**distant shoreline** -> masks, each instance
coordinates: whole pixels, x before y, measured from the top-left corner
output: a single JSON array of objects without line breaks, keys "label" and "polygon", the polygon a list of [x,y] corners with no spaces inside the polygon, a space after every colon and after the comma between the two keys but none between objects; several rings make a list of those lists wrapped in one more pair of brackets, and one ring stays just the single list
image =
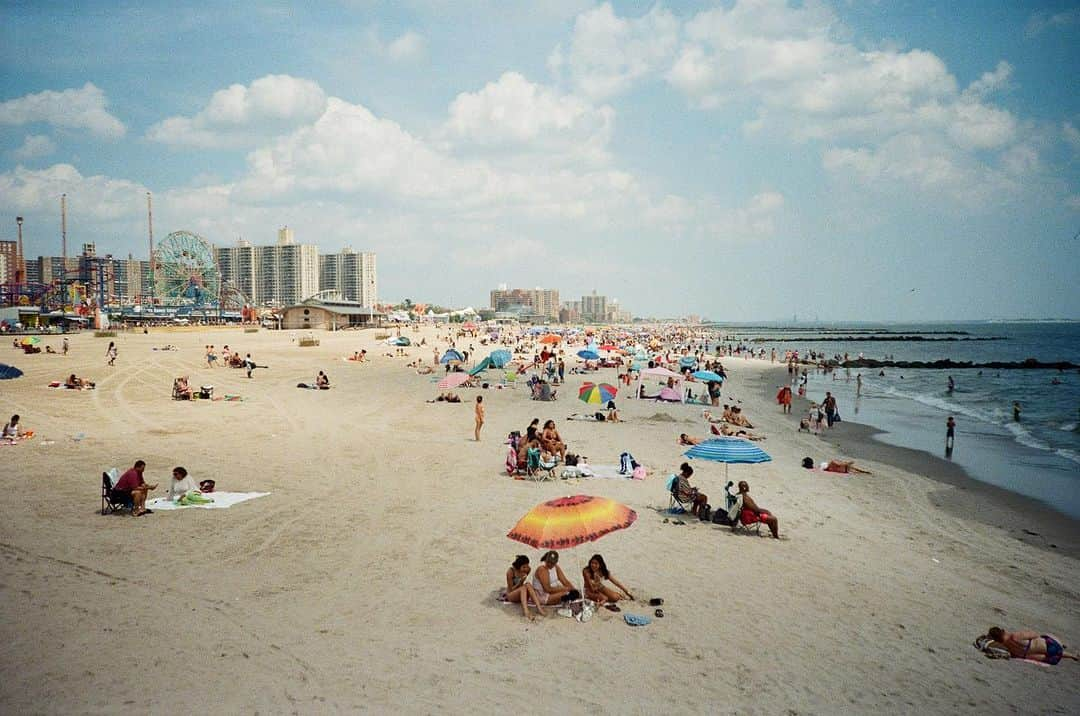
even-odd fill
[{"label": "distant shoreline", "polygon": [[[1016,539],[1032,546],[1080,559],[1080,522],[1040,501],[973,478],[964,468],[950,461],[925,451],[892,445],[877,439],[884,431],[869,425],[845,420],[821,435],[820,442],[831,445],[836,449],[815,458],[816,462],[840,455],[859,461],[872,461],[885,464],[913,474],[925,477],[951,489],[941,489],[931,495],[931,502],[946,514],[943,519],[953,518],[977,522],[1007,530]],[[774,404],[775,385],[789,382],[785,367],[764,372],[761,379],[764,395]],[[794,395],[790,422],[793,430],[797,430],[799,419],[808,412],[811,401]]]}]

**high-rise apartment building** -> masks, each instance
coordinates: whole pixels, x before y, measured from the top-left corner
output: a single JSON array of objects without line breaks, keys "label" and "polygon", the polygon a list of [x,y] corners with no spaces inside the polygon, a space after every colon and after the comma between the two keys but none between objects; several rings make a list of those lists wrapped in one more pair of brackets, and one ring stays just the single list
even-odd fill
[{"label": "high-rise apartment building", "polygon": [[591,295],[583,295],[581,299],[581,315],[583,320],[602,322],[607,320],[607,297],[602,295],[598,295],[594,289]]},{"label": "high-rise apartment building", "polygon": [[508,289],[505,284],[490,292],[490,307],[498,312],[521,312],[526,308],[530,314],[541,316],[553,320],[559,320],[559,290],[541,288],[529,289]]},{"label": "high-rise apartment building", "polygon": [[13,283],[18,269],[18,245],[16,241],[0,241],[0,256],[3,256],[4,265],[3,270],[0,274],[0,283]]},{"label": "high-rise apartment building", "polygon": [[271,246],[259,246],[255,248],[256,264],[256,280],[254,300],[256,304],[265,304],[272,303],[284,306],[294,305],[310,297],[319,291],[319,272],[318,249],[316,245],[289,243],[279,243]]},{"label": "high-rise apartment building", "polygon": [[376,255],[367,251],[358,253],[347,247],[338,254],[319,255],[319,291],[334,290],[339,292],[344,300],[357,302],[365,306],[374,306],[377,301]]},{"label": "high-rise apartment building", "polygon": [[246,297],[249,302],[256,302],[257,271],[256,262],[256,249],[248,242],[241,239],[233,246],[215,248],[215,255],[217,260],[222,282],[239,290]]}]

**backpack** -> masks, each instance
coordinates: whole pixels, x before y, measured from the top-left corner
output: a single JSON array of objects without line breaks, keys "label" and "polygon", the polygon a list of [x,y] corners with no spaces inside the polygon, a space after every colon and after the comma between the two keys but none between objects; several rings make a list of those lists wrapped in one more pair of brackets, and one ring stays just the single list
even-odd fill
[{"label": "backpack", "polygon": [[713,512],[711,518],[712,523],[717,525],[730,526],[731,522],[727,511],[723,509],[718,509]]},{"label": "backpack", "polygon": [[705,522],[710,522],[713,518],[713,513],[710,505],[707,503],[699,508],[698,514],[700,521]]}]

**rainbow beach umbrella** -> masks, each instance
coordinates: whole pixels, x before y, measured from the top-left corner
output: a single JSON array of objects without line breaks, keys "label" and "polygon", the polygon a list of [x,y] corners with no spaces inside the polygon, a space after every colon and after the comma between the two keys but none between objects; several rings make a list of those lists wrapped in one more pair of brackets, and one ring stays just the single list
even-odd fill
[{"label": "rainbow beach umbrella", "polygon": [[588,382],[583,385],[579,391],[579,400],[589,404],[603,405],[614,398],[617,395],[618,389],[610,384],[595,384]]},{"label": "rainbow beach umbrella", "polygon": [[606,498],[583,495],[575,495],[550,500],[536,506],[523,516],[507,535],[511,539],[538,549],[566,549],[599,539],[612,532],[630,527],[637,520],[637,513],[628,507]]}]

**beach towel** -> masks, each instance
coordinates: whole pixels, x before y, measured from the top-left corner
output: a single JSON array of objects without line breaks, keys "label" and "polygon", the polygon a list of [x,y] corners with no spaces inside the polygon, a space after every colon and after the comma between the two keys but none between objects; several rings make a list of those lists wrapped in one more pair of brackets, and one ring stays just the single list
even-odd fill
[{"label": "beach towel", "polygon": [[629,613],[625,613],[623,618],[626,624],[632,626],[645,626],[651,624],[651,618],[644,615],[637,615]]},{"label": "beach towel", "polygon": [[213,503],[193,504],[180,504],[165,497],[157,497],[147,501],[146,506],[156,511],[160,510],[164,511],[194,508],[217,509],[226,509],[236,504],[271,494],[267,492],[250,492],[246,493],[232,492],[215,492],[206,499],[212,499]]}]

